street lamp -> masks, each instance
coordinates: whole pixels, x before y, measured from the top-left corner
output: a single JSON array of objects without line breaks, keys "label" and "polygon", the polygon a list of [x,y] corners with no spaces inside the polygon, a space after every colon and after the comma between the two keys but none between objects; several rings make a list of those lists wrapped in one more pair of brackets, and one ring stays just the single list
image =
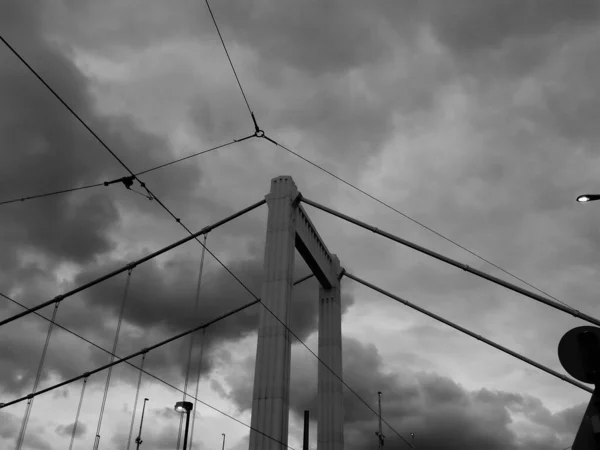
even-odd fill
[{"label": "street lamp", "polygon": [[223,450],[224,450],[225,444],[225,437],[226,437],[225,433],[222,433],[223,438],[222,449]]},{"label": "street lamp", "polygon": [[143,409],[140,423],[140,427],[138,436],[135,441],[137,445],[136,449],[139,450],[139,448],[142,443],[143,442],[141,438],[142,428],[146,403],[150,399],[146,398],[145,397],[143,405]]},{"label": "street lamp", "polygon": [[585,194],[577,197],[577,201],[582,203],[587,202],[593,201],[600,200],[600,195],[594,194]]},{"label": "street lamp", "polygon": [[191,402],[182,401],[175,403],[175,411],[181,413],[186,412],[186,424],[183,445],[183,450],[186,450],[187,444],[187,440],[189,424],[190,413],[193,409],[193,405]]}]

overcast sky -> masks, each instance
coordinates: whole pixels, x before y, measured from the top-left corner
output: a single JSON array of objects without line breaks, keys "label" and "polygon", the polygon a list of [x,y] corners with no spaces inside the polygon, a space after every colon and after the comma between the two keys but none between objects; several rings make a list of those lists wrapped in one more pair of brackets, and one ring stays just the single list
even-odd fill
[{"label": "overcast sky", "polygon": [[[583,312],[600,317],[600,206],[575,203],[578,194],[600,192],[600,26],[600,4],[595,0],[434,0],[293,2],[222,0],[211,5],[250,105],[265,134],[468,249]],[[252,134],[255,128],[205,4],[199,0],[1,0],[0,32],[135,173]],[[344,380],[374,408],[383,390],[383,415],[394,429],[420,449],[559,450],[571,445],[590,395],[345,278],[343,332]],[[154,201],[116,184],[0,206],[0,291],[25,305],[35,305],[186,236],[186,232]],[[556,346],[564,333],[583,322],[306,206],[324,241],[348,271],[562,373]],[[190,229],[197,230],[263,198],[274,176],[291,175],[304,196],[516,284],[507,274],[265,140],[252,139],[143,175],[144,182]],[[128,174],[4,45],[0,45],[0,201],[116,179]],[[192,316],[202,246],[191,242],[133,270],[117,354],[126,355],[253,300],[208,254],[204,266],[198,318]],[[194,366],[203,351],[200,399],[249,425],[259,306],[255,306],[198,334],[193,354]],[[31,315],[0,329],[0,401],[5,402],[31,392],[49,323]],[[62,302],[56,321],[105,348],[112,348],[126,277],[125,273]],[[256,295],[260,293],[267,207],[263,207],[209,234],[207,245]],[[81,381],[35,399],[23,449],[49,450],[67,448],[81,392]],[[144,375],[139,399],[148,398],[142,449],[175,449],[180,418],[171,408],[182,394],[165,384]],[[57,328],[51,338],[40,388],[107,363],[109,356]],[[101,434],[100,449],[126,448],[137,380],[137,371],[120,365],[113,373]],[[316,413],[316,360],[303,346],[293,343],[289,445],[301,448],[303,409]],[[226,432],[228,449],[247,449],[248,427],[198,404],[194,448],[218,449]],[[377,419],[352,393],[345,392],[346,450],[375,450]],[[294,290],[291,328],[316,352],[317,284],[313,279]],[[144,367],[169,383],[183,388],[188,341],[181,340],[148,354]],[[106,376],[104,371],[87,382],[75,448],[92,448]],[[0,410],[0,447],[13,448],[25,408],[25,403]],[[0,298],[1,319],[23,310]],[[389,428],[386,448],[407,448]],[[309,271],[297,256],[297,276]],[[316,448],[316,427],[312,424],[312,448]]]}]

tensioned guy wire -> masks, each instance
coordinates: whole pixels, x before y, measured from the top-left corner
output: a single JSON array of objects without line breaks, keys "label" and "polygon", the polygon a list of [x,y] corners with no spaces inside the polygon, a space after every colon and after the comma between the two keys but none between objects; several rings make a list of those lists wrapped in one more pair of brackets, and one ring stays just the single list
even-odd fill
[{"label": "tensioned guy wire", "polygon": [[70,445],[69,446],[69,450],[73,450],[72,449],[76,435],[76,431],[79,423],[79,419],[83,400],[86,387],[88,379],[86,376],[83,380],[81,393],[76,415],[76,416],[71,435]]},{"label": "tensioned guy wire", "polygon": [[131,442],[136,413],[137,405],[138,401],[142,378],[146,355],[145,352],[142,356],[139,373],[135,398],[134,402],[131,422],[130,426],[129,435],[127,442],[127,450],[129,450]]},{"label": "tensioned guy wire", "polygon": [[[123,316],[128,295],[132,271],[132,268],[128,272],[125,287],[122,298],[120,312],[116,331],[113,346],[111,360],[111,364],[114,360],[119,339],[120,329],[122,324]],[[103,418],[107,398],[112,372],[112,365],[108,369],[103,398],[100,411],[97,427],[96,435],[93,449],[98,450],[100,442],[100,434]]]},{"label": "tensioned guy wire", "polygon": [[[45,345],[44,345],[37,372],[32,393],[35,394],[37,391],[41,377],[46,356],[55,320],[59,306],[58,301],[55,305],[46,338]],[[21,429],[17,441],[16,449],[21,450],[33,404],[34,397],[30,397],[28,401],[23,419]]]},{"label": "tensioned guy wire", "polygon": [[[192,318],[197,319],[198,311],[200,296],[200,290],[202,278],[207,237],[205,233],[201,257],[200,267],[195,295],[195,300]],[[192,333],[189,338],[189,342],[187,362],[186,373],[184,387],[183,401],[185,401],[188,387],[192,354],[194,343],[195,333]],[[178,438],[176,448],[178,450],[180,445],[182,429],[183,425],[184,415],[180,415],[180,420]],[[191,444],[189,449],[191,450]]]}]

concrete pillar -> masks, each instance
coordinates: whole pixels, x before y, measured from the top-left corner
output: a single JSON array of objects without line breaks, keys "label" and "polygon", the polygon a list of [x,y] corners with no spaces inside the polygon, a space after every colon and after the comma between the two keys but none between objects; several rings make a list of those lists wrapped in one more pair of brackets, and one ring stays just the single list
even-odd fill
[{"label": "concrete pillar", "polygon": [[[287,329],[260,305],[260,316],[252,407],[251,426],[283,443],[283,445],[255,431],[250,432],[250,450],[284,450],[288,439],[290,372],[291,340]],[[290,176],[280,176],[271,180],[271,191],[267,197],[268,213],[267,232],[264,259],[264,279],[262,289],[262,302],[285,324],[289,324],[289,308],[292,290],[295,242],[295,214],[293,201],[299,191]]]},{"label": "concrete pillar", "polygon": [[[318,370],[318,430],[317,434],[318,450],[344,450],[344,445],[343,427],[344,423],[343,386],[340,380],[331,373],[324,365],[319,363]],[[320,288],[319,295],[318,355],[321,360],[335,372],[342,379],[342,345],[341,322],[341,293],[339,280],[336,285],[329,289]],[[336,269],[336,274],[339,273],[339,260],[334,255],[334,265]]]}]

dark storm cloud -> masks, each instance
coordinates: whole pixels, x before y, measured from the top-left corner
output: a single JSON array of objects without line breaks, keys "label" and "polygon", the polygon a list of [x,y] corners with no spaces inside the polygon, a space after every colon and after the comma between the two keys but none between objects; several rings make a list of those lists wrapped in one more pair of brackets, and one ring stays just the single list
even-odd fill
[{"label": "dark storm cloud", "polygon": [[[5,105],[0,117],[0,143],[3,150],[3,163],[0,169],[0,189],[2,200],[84,185],[115,178],[126,174],[118,164],[41,84],[3,44],[1,50],[0,90]],[[82,263],[115,247],[107,233],[120,222],[116,199],[106,194],[114,187],[3,206],[1,231],[3,250],[1,261],[5,273],[16,269],[25,254],[29,253],[52,259],[54,264],[64,261]],[[74,110],[78,112],[124,161],[136,169],[138,158],[142,156],[146,165],[164,162],[169,153],[166,140],[139,130],[131,119],[99,116],[88,90],[88,81],[65,53],[45,40],[39,15],[42,9],[38,3],[11,1],[4,7],[2,19],[3,36],[12,43]],[[168,186],[167,198],[179,191],[188,190],[192,180],[197,174],[191,165],[170,180],[156,178],[154,188],[163,193]],[[141,206],[148,209],[147,202]]]},{"label": "dark storm cloud", "polygon": [[[58,435],[67,437],[71,437],[73,433],[73,430],[75,426],[75,421],[73,423],[65,425],[59,425],[55,431]],[[87,428],[85,423],[79,422],[75,433],[76,438],[82,437],[86,434]]]},{"label": "dark storm cloud", "polygon": [[[526,395],[483,389],[476,391],[469,391],[451,379],[434,373],[385,372],[383,360],[374,346],[364,344],[354,339],[344,339],[344,381],[375,410],[377,401],[377,391],[383,391],[383,416],[407,440],[411,431],[416,435],[415,445],[424,450],[450,448],[479,449],[511,449],[548,448],[559,449],[563,442],[570,442],[576,431],[586,405],[581,405],[556,413],[550,412],[539,399]],[[377,449],[377,442],[374,433],[377,429],[377,417],[350,390],[344,389],[346,436],[346,447],[352,450]],[[293,358],[292,363],[291,411],[299,418],[304,410],[310,410],[312,419],[317,420],[316,375],[316,363],[307,365]],[[227,381],[232,389],[228,396],[243,410],[251,407],[252,377],[242,375],[252,373],[253,358],[247,358],[238,372],[228,377]],[[512,427],[512,414],[520,414],[538,427],[543,428],[545,437],[516,435]],[[386,445],[395,448],[405,445],[395,433],[386,428]]]},{"label": "dark storm cloud", "polygon": [[[222,269],[204,272],[198,317],[193,317],[193,313],[198,267],[197,261],[178,259],[160,265],[154,260],[139,266],[132,273],[124,315],[124,323],[145,332],[128,335],[123,327],[119,340],[118,355],[127,355],[217,317],[254,300],[231,276]],[[116,323],[123,298],[126,274],[111,279],[92,288],[81,295],[65,300],[57,316],[59,323],[108,349],[112,348]],[[39,325],[39,331],[33,333],[28,329],[8,329],[12,339],[3,345],[2,386],[9,394],[30,389],[36,372],[47,326],[38,317],[31,321]],[[110,356],[55,328],[44,369],[42,381],[52,372],[64,378],[75,376],[109,362]],[[203,345],[202,372],[207,374],[216,363],[225,357],[220,346],[223,342],[236,341],[256,331],[261,306],[256,305],[207,328],[203,343],[200,333],[196,335],[192,361],[198,361]],[[293,288],[290,328],[303,340],[316,329],[318,308],[318,284],[314,278]],[[148,353],[145,369],[168,380],[179,379],[185,370],[189,343],[189,339],[182,339]],[[262,261],[257,258],[228,264],[231,270],[257,295],[261,296],[262,274]],[[119,262],[110,266],[104,265],[79,274],[75,282],[75,286],[100,276],[125,263]],[[137,381],[137,374],[132,368],[120,369],[123,377],[131,382]],[[298,274],[307,274],[309,269],[299,260],[296,265]],[[344,312],[354,301],[350,296],[343,296]],[[90,382],[103,382],[103,374],[91,377]],[[74,353],[65,352],[66,344],[81,357],[72,358]],[[140,365],[139,357],[131,362]]]}]

